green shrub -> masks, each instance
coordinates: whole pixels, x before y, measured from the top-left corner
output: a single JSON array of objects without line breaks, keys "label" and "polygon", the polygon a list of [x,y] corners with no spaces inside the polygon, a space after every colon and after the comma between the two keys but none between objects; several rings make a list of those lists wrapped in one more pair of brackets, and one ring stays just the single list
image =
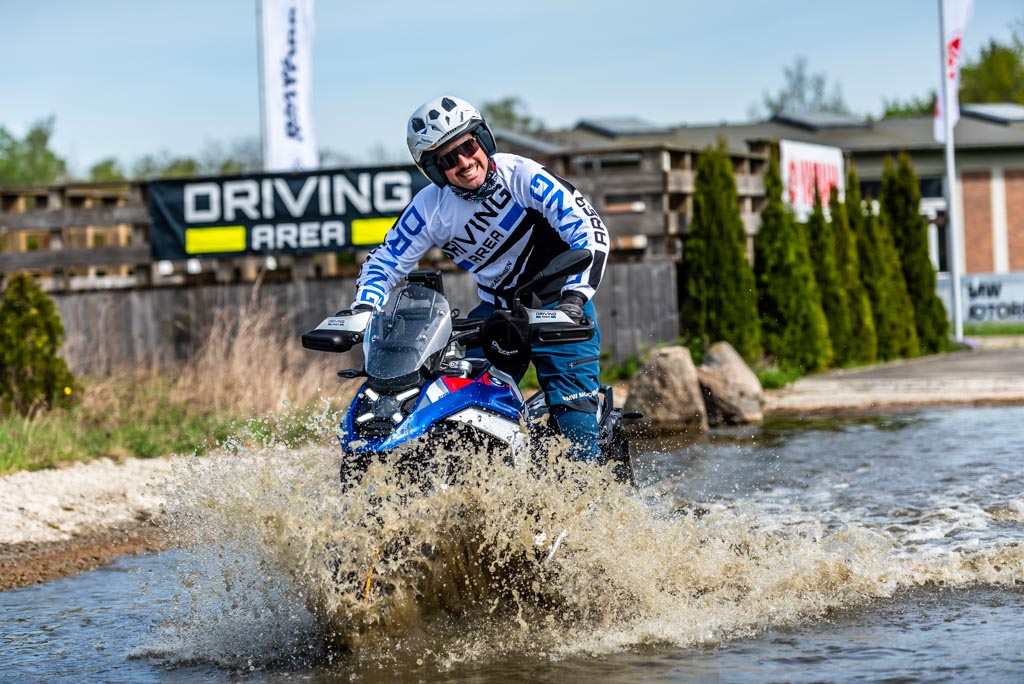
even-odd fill
[{"label": "green shrub", "polygon": [[740,214],[736,184],[724,140],[715,148],[707,148],[698,161],[693,199],[694,209],[690,232],[684,246],[683,266],[684,274],[681,280],[681,324],[692,351],[718,341],[728,341],[747,362],[756,362],[762,355],[754,275],[746,257],[746,232]]},{"label": "green shrub", "polygon": [[620,365],[610,360],[611,356],[609,352],[605,351],[601,353],[601,359],[600,380],[602,384],[613,385],[621,381],[627,381],[633,378],[639,371],[643,364],[643,362],[639,356],[631,356],[626,358]]},{"label": "green shrub", "polygon": [[540,387],[535,366],[531,363],[526,370],[523,377],[520,381],[518,385],[521,390],[526,390],[537,389]]},{"label": "green shrub", "polygon": [[812,372],[822,370],[830,365],[833,355],[826,319],[822,310],[820,294],[814,277],[806,244],[792,214],[783,203],[782,186],[777,157],[772,156],[765,179],[767,203],[761,213],[761,223],[754,247],[754,264],[763,347],[766,354],[778,367]]},{"label": "green shrub", "polygon": [[40,289],[31,275],[21,272],[10,278],[0,297],[0,416],[15,413],[28,417],[42,409],[69,402],[75,388],[75,381],[64,360],[58,354],[64,338],[64,330],[58,310],[52,300]]},{"label": "green shrub", "polygon": [[[847,353],[837,360],[842,363],[870,364],[877,359],[877,339],[870,300],[861,279],[861,271],[855,235],[852,231],[846,204],[839,202],[837,189],[833,185],[830,195],[830,207],[831,221],[835,243],[835,259],[840,285],[847,296],[849,320],[851,333],[848,343]],[[860,211],[859,193],[857,193],[857,205],[855,211]]]},{"label": "green shrub", "polygon": [[828,330],[834,354],[834,365],[847,365],[851,357],[851,328],[847,293],[842,287],[836,265],[836,248],[832,225],[825,218],[820,194],[815,183],[813,209],[808,221],[804,227],[807,236],[808,248],[816,282],[821,294],[822,307],[828,323]]},{"label": "green shrub", "polygon": [[786,369],[773,364],[773,365],[755,367],[754,371],[764,390],[780,389],[799,379],[802,375],[801,371],[797,369]]},{"label": "green shrub", "polygon": [[847,182],[847,196],[848,216],[852,231],[856,238],[863,283],[870,300],[877,341],[877,359],[884,360],[916,356],[920,351],[913,317],[909,314],[913,311],[902,274],[902,268],[888,228],[870,209],[870,201],[862,206],[859,191],[859,182],[855,169],[851,167]]},{"label": "green shrub", "polygon": [[887,158],[883,170],[880,193],[880,211],[891,231],[895,247],[898,252],[907,291],[913,306],[916,331],[922,353],[932,353],[946,349],[949,326],[945,308],[936,291],[936,272],[928,254],[927,233],[927,221],[920,213],[921,197],[916,173],[908,156],[901,153],[894,168],[891,158]]}]

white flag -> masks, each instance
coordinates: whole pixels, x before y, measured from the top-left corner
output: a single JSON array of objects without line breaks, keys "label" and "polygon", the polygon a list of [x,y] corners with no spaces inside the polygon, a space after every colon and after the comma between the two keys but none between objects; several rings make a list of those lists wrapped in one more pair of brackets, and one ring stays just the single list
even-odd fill
[{"label": "white flag", "polygon": [[941,72],[935,108],[935,117],[933,121],[933,134],[936,141],[946,143],[946,130],[943,118],[943,109],[946,105],[945,100],[945,85],[948,80],[951,101],[948,108],[951,125],[955,125],[959,118],[958,90],[961,61],[962,42],[967,23],[973,10],[973,0],[940,0],[943,27]]},{"label": "white flag", "polygon": [[312,48],[314,28],[313,19],[313,0],[260,0],[261,64],[264,170],[270,172],[318,169],[319,162],[312,116]]}]

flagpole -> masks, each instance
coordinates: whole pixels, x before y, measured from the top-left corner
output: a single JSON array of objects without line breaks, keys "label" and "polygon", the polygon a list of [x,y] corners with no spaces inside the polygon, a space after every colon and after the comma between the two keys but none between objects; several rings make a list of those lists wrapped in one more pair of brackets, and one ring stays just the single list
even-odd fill
[{"label": "flagpole", "polygon": [[954,339],[959,342],[963,340],[962,299],[959,259],[960,249],[960,226],[955,222],[958,215],[955,180],[955,164],[953,122],[949,112],[952,99],[950,88],[948,47],[945,32],[945,20],[943,8],[943,0],[938,0],[939,13],[941,72],[942,76],[943,100],[942,112],[945,135],[945,152],[946,174],[948,257],[952,295],[952,313],[954,328]]},{"label": "flagpole", "polygon": [[261,164],[263,170],[267,171],[269,155],[268,146],[266,102],[265,75],[265,71],[263,62],[264,56],[263,0],[256,0],[256,7],[258,43],[258,62],[259,84],[260,118]]}]

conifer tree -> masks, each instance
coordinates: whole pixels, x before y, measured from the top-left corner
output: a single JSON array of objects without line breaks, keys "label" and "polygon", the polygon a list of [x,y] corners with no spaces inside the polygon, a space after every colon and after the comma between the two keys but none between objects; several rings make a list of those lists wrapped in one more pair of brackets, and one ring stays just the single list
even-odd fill
[{"label": "conifer tree", "polygon": [[[849,355],[849,361],[864,364],[873,363],[877,356],[877,341],[870,300],[861,280],[861,272],[855,236],[851,229],[846,203],[839,202],[837,188],[833,186],[830,193],[830,212],[836,250],[835,259],[841,287],[847,295],[851,328]],[[859,191],[857,197],[857,206],[854,211],[859,211]]]},{"label": "conifer tree", "polygon": [[885,275],[885,286],[888,292],[887,297],[891,308],[890,315],[892,322],[891,358],[919,356],[921,350],[914,320],[914,308],[904,280],[898,252],[893,242],[890,228],[882,217],[872,212],[866,217],[868,232],[873,235],[878,244],[880,257]]},{"label": "conifer tree", "polygon": [[895,168],[890,157],[886,159],[883,171],[880,194],[881,216],[892,232],[893,241],[899,256],[906,288],[913,306],[916,330],[922,352],[931,354],[946,348],[949,325],[945,308],[937,294],[935,269],[928,255],[927,232],[927,221],[920,213],[920,191],[916,174],[908,156],[901,153]]},{"label": "conifer tree", "polygon": [[904,357],[915,356],[920,352],[910,303],[897,254],[887,230],[870,209],[870,201],[862,207],[858,179],[855,169],[851,166],[847,180],[847,196],[848,218],[857,243],[858,256],[860,260],[862,280],[870,300],[877,341],[877,359],[888,360]]},{"label": "conifer tree", "polygon": [[832,350],[827,324],[803,235],[790,211],[784,205],[781,179],[777,157],[772,156],[765,178],[767,203],[761,213],[760,227],[754,246],[754,266],[764,352],[782,368],[801,370],[806,372],[823,370],[832,363]]},{"label": "conifer tree", "polygon": [[847,295],[841,285],[835,259],[836,249],[834,236],[831,224],[826,219],[823,212],[822,199],[815,183],[813,211],[805,227],[808,243],[808,247],[816,282],[821,293],[822,307],[826,317],[836,365],[846,365],[852,360],[851,339],[851,328]]},{"label": "conifer tree", "polygon": [[720,141],[717,149],[708,147],[698,160],[693,201],[694,209],[690,233],[684,248],[684,276],[682,280],[681,305],[682,324],[690,343],[700,355],[709,344],[721,340],[728,341],[749,363],[759,361],[762,353],[757,312],[757,299],[753,272],[746,258],[746,232],[740,215],[737,189],[724,141]]},{"label": "conifer tree", "polygon": [[74,386],[74,379],[59,351],[64,335],[63,325],[55,304],[38,286],[32,276],[20,271],[8,281],[0,296],[0,416],[15,413],[30,417],[44,407],[48,408],[70,396]]}]

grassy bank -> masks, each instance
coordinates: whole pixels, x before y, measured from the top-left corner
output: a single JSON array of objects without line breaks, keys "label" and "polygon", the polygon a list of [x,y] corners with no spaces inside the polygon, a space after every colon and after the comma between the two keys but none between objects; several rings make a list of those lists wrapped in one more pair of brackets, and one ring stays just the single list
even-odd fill
[{"label": "grassy bank", "polygon": [[[62,463],[87,460],[104,456],[120,457],[125,456],[153,457],[174,452],[190,452],[203,449],[210,443],[229,436],[231,417],[189,410],[188,405],[171,401],[167,396],[174,382],[168,376],[152,375],[83,382],[86,399],[72,408],[41,413],[31,418],[11,417],[0,423],[0,473],[49,467]],[[95,400],[94,393],[106,394],[102,400]]]},{"label": "grassy bank", "polygon": [[1024,336],[1024,322],[1000,323],[984,322],[967,324],[963,326],[964,334],[968,336]]},{"label": "grassy bank", "polygon": [[189,363],[171,372],[137,371],[102,379],[83,379],[77,402],[69,409],[44,412],[30,418],[11,416],[0,421],[0,474],[27,469],[33,470],[100,457],[152,457],[175,453],[201,452],[230,437],[257,440],[272,436],[290,443],[306,439],[322,429],[312,414],[323,415],[326,406],[342,406],[353,388],[338,386],[333,370],[339,358],[303,350],[294,335],[272,314],[245,308],[239,311],[223,311],[213,328],[221,332],[211,336]]}]

